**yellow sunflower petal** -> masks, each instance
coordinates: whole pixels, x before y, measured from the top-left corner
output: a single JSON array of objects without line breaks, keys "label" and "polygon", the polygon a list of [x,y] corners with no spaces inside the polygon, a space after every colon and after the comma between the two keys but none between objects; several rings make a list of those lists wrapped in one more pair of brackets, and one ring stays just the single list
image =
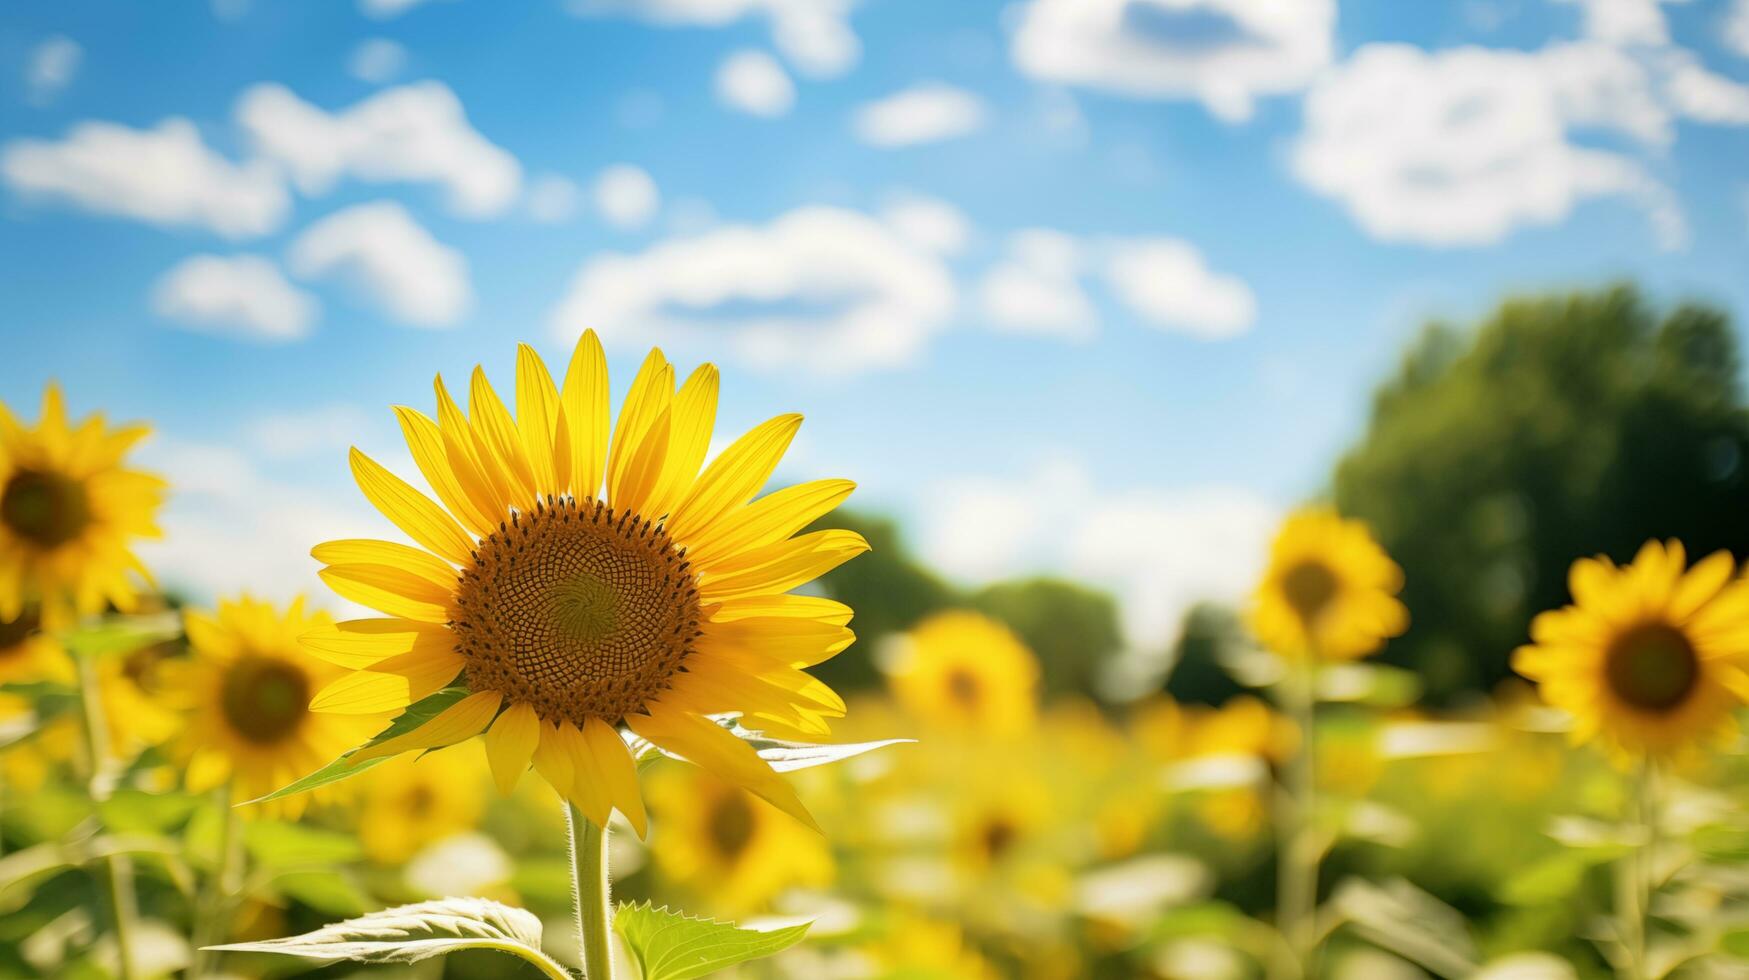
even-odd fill
[{"label": "yellow sunflower petal", "polygon": [[569,483],[569,472],[559,476],[555,463],[554,450],[560,410],[558,391],[544,363],[536,352],[526,344],[518,344],[516,369],[516,398],[517,422],[526,455],[531,467],[535,491],[538,496],[556,495],[564,492]]},{"label": "yellow sunflower petal", "polygon": [[483,369],[477,365],[471,375],[469,407],[470,422],[505,476],[514,495],[513,502],[526,504],[537,498],[535,478],[522,438],[508,410],[493,389]]},{"label": "yellow sunflower petal", "polygon": [[856,487],[853,481],[839,479],[827,479],[800,484],[775,491],[738,510],[732,511],[702,530],[687,545],[688,553],[697,568],[707,568],[715,561],[785,539],[835,508],[847,498]]},{"label": "yellow sunflower petal", "polygon": [[715,419],[720,382],[717,369],[709,363],[700,365],[682,386],[674,398],[667,458],[658,486],[645,505],[650,514],[659,515],[669,513],[691,487],[698,474],[708,450]]},{"label": "yellow sunflower petal", "polygon": [[471,531],[482,536],[496,528],[496,521],[467,490],[449,458],[442,431],[436,422],[416,410],[398,405],[394,410],[401,427],[404,439],[417,466],[443,505]]},{"label": "yellow sunflower petal", "polygon": [[540,739],[540,721],[534,709],[524,701],[512,705],[501,714],[485,736],[485,747],[495,783],[502,794],[509,795],[530,763]]},{"label": "yellow sunflower petal", "polygon": [[558,728],[542,720],[539,724],[539,738],[532,757],[533,766],[562,799],[569,800],[573,778],[573,768],[567,745],[563,741]]},{"label": "yellow sunflower petal", "polygon": [[755,794],[818,832],[819,827],[790,786],[746,743],[710,720],[658,703],[650,705],[649,713],[629,716],[625,721],[638,735],[712,773]]},{"label": "yellow sunflower petal", "polygon": [[776,417],[750,430],[716,457],[694,484],[692,489],[676,507],[667,525],[672,536],[684,544],[732,509],[750,500],[767,481],[791,443],[802,422],[801,415],[791,414]]},{"label": "yellow sunflower petal", "polygon": [[435,654],[421,652],[396,655],[375,664],[369,669],[347,673],[318,692],[310,705],[311,710],[345,714],[380,713],[401,709],[440,690],[456,678],[466,664],[461,655],[450,650]]},{"label": "yellow sunflower petal", "polygon": [[513,505],[518,503],[504,475],[496,465],[473,427],[449,393],[440,373],[433,381],[438,407],[438,419],[446,456],[458,481],[485,519],[488,533],[499,526],[508,516]]},{"label": "yellow sunflower petal", "polygon": [[611,808],[603,773],[592,748],[574,724],[567,720],[561,722],[557,730],[559,745],[570,761],[572,778],[568,796],[590,821],[605,828]]},{"label": "yellow sunflower petal", "polygon": [[[640,369],[626,397],[613,431],[607,466],[607,502],[621,511],[633,504],[627,497],[632,487],[627,486],[627,473],[660,419],[667,429],[668,415],[673,399],[673,370],[658,349],[652,349]],[[665,453],[668,435],[665,430],[661,436]],[[657,459],[657,475],[662,459]]]},{"label": "yellow sunflower petal", "polygon": [[699,576],[699,592],[705,602],[718,602],[753,594],[786,592],[816,578],[869,549],[861,535],[847,530],[823,530],[757,549],[737,557],[729,571],[717,571]]},{"label": "yellow sunflower petal", "polygon": [[312,556],[327,565],[368,564],[395,567],[427,580],[444,590],[453,589],[459,577],[457,569],[428,552],[398,543],[366,539],[341,539],[317,545],[311,552]]},{"label": "yellow sunflower petal", "polygon": [[609,499],[617,511],[628,511],[653,518],[659,517],[661,512],[650,508],[651,497],[661,479],[664,466],[669,456],[670,410],[664,408],[631,455],[617,485]]},{"label": "yellow sunflower petal", "polygon": [[474,542],[454,519],[434,503],[354,447],[350,453],[351,468],[355,479],[367,498],[386,517],[414,540],[435,553],[459,565],[470,563]]},{"label": "yellow sunflower petal", "polygon": [[590,745],[602,774],[611,805],[622,813],[632,825],[641,839],[647,835],[647,816],[637,778],[636,765],[624,740],[614,728],[598,718],[590,717],[582,731]]},{"label": "yellow sunflower petal", "polygon": [[454,651],[456,639],[446,625],[403,619],[363,619],[330,624],[303,634],[299,637],[300,644],[314,656],[339,666],[357,669],[366,668],[395,656],[415,652],[433,655]]},{"label": "yellow sunflower petal", "polygon": [[392,616],[430,623],[444,623],[450,619],[449,606],[450,593],[427,580],[402,569],[381,565],[339,565],[321,569],[318,574],[334,591],[343,597]]},{"label": "yellow sunflower petal", "polygon": [[495,691],[481,691],[463,698],[414,730],[357,751],[350,759],[357,763],[419,749],[444,747],[464,740],[483,731],[492,720],[502,700],[502,695]]},{"label": "yellow sunflower petal", "polygon": [[607,364],[599,339],[593,330],[586,330],[579,339],[568,367],[561,396],[571,447],[571,491],[580,498],[595,498],[601,493],[608,449],[610,416]]}]

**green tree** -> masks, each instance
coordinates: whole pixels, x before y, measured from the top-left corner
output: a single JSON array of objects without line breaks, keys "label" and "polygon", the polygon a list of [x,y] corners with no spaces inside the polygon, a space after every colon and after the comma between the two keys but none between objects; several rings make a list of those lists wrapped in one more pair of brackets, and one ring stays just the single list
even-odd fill
[{"label": "green tree", "polygon": [[1221,603],[1203,602],[1193,606],[1186,614],[1172,653],[1171,668],[1165,682],[1165,692],[1177,701],[1218,705],[1248,689],[1232,678],[1223,664],[1223,659],[1229,652],[1248,643],[1237,612]]},{"label": "green tree", "polygon": [[976,592],[969,605],[1007,624],[1040,659],[1042,688],[1047,696],[1070,692],[1095,696],[1099,669],[1121,650],[1123,644],[1116,603],[1108,594],[1065,581],[1046,577],[1038,577],[994,584]]},{"label": "green tree", "polygon": [[1649,537],[1679,537],[1694,556],[1722,548],[1749,553],[1749,418],[1740,395],[1737,343],[1723,314],[1686,304],[1658,317],[1631,287],[1508,302],[1468,334],[1444,325],[1431,325],[1408,352],[1398,372],[1377,391],[1366,435],[1337,465],[1334,497],[1342,512],[1366,520],[1406,573],[1405,599],[1413,619],[1409,632],[1388,646],[1385,658],[1420,670],[1431,696],[1443,700],[1492,685],[1507,675],[1510,650],[1523,641],[1534,613],[1567,602],[1566,571],[1574,558],[1601,553],[1625,561]]}]

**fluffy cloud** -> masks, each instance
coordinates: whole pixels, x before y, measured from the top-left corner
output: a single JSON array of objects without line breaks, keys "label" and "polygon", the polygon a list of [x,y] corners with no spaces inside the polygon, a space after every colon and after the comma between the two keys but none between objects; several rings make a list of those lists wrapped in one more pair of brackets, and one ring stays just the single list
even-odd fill
[{"label": "fluffy cloud", "polygon": [[1081,283],[1081,245],[1069,235],[1045,229],[1027,229],[1009,236],[1004,257],[984,275],[978,287],[978,303],[989,324],[997,330],[1022,334],[1051,335],[1073,340],[1091,339],[1098,326],[1097,314]]},{"label": "fluffy cloud", "polygon": [[1725,17],[1723,24],[1723,40],[1726,46],[1738,54],[1749,58],[1749,0],[1735,0]]},{"label": "fluffy cloud", "polygon": [[903,237],[917,247],[942,255],[957,255],[965,249],[971,235],[970,223],[962,212],[946,201],[914,194],[905,193],[894,196],[882,211],[882,218]]},{"label": "fluffy cloud", "polygon": [[356,495],[328,494],[270,479],[249,456],[231,447],[158,438],[143,448],[140,459],[146,468],[175,476],[170,500],[160,517],[164,538],[139,545],[140,556],[163,584],[206,602],[243,591],[283,603],[299,595],[308,596],[318,608],[346,609],[318,579],[309,548],[322,541],[348,537],[397,538],[397,534]]},{"label": "fluffy cloud", "polygon": [[392,317],[406,324],[424,327],[454,326],[471,308],[472,293],[467,265],[461,253],[438,242],[396,202],[381,201],[353,206],[322,219],[301,233],[291,246],[287,257],[292,271],[301,278],[313,279],[337,276],[354,286]]},{"label": "fluffy cloud", "polygon": [[1665,57],[1664,93],[1670,107],[1680,115],[1700,122],[1718,125],[1749,125],[1749,87],[1706,69],[1690,52],[1670,52]]},{"label": "fluffy cloud", "polygon": [[347,448],[357,441],[360,433],[371,430],[370,421],[359,408],[349,405],[330,405],[302,411],[272,414],[255,419],[246,426],[246,436],[253,449],[262,457],[276,460],[301,459],[332,452],[335,459],[342,458]]},{"label": "fluffy cloud", "polygon": [[1122,241],[1113,245],[1104,272],[1117,297],[1147,322],[1166,330],[1182,331],[1206,339],[1223,339],[1248,331],[1256,316],[1256,300],[1244,280],[1211,271],[1195,248],[1182,241],[1165,237]]},{"label": "fluffy cloud", "polygon": [[755,116],[774,118],[787,114],[795,103],[795,87],[780,65],[768,55],[756,50],[742,50],[732,54],[719,66],[714,83],[716,98],[724,105]]},{"label": "fluffy cloud", "polygon": [[161,276],[152,290],[151,306],[157,315],[194,329],[268,341],[287,341],[307,336],[319,313],[319,306],[313,297],[289,283],[274,262],[257,255],[198,255],[186,259]]},{"label": "fluffy cloud", "polygon": [[882,99],[863,105],[856,113],[852,126],[858,138],[869,145],[886,148],[899,147],[945,140],[967,135],[983,125],[987,113],[982,100],[970,92],[944,84],[931,82],[919,84]]},{"label": "fluffy cloud", "polygon": [[655,215],[660,205],[660,193],[655,181],[645,170],[628,164],[619,164],[604,169],[597,177],[593,186],[593,196],[596,209],[609,224],[624,230],[633,230],[646,226]]},{"label": "fluffy cloud", "polygon": [[28,100],[37,105],[46,105],[73,81],[83,59],[83,50],[78,43],[63,35],[55,35],[44,40],[31,51],[26,66],[25,83]]},{"label": "fluffy cloud", "polygon": [[1668,29],[1659,4],[1668,0],[1562,0],[1562,2],[1578,4],[1582,9],[1583,29],[1586,36],[1607,43],[1623,45],[1659,45],[1669,41]]},{"label": "fluffy cloud", "polygon": [[1072,575],[1111,588],[1119,598],[1127,638],[1136,647],[1157,651],[1176,636],[1184,611],[1200,600],[1240,602],[1263,565],[1269,536],[1279,516],[1277,508],[1249,491],[1207,486],[1171,492],[1147,490],[1113,492],[1097,487],[1085,468],[1072,458],[1049,460],[1022,474],[948,479],[929,489],[930,508],[923,518],[920,548],[926,558],[951,575],[974,582],[1038,571]]},{"label": "fluffy cloud", "polygon": [[1614,47],[1580,42],[1528,52],[1467,47],[1434,53],[1399,44],[1369,44],[1321,80],[1306,97],[1304,130],[1293,150],[1292,167],[1299,179],[1320,193],[1338,199],[1370,234],[1380,239],[1438,245],[1480,245],[1498,241],[1516,227],[1560,222],[1581,200],[1625,194],[1650,209],[1661,239],[1672,245],[1682,234],[1670,195],[1632,155],[1578,145],[1570,137],[1574,130],[1612,130],[1645,144],[1660,145],[1672,138],[1668,111],[1656,100],[1649,74],[1641,64]]},{"label": "fluffy cloud", "polygon": [[835,77],[851,69],[860,57],[860,43],[848,23],[852,0],[571,0],[568,8],[580,16],[631,15],[652,23],[668,26],[722,27],[750,16],[762,16],[770,21],[773,41],[780,52],[801,71],[815,77]]},{"label": "fluffy cloud", "polygon": [[573,181],[557,174],[543,174],[530,181],[525,202],[525,208],[530,218],[538,223],[555,224],[571,220],[577,213],[582,193]]},{"label": "fluffy cloud", "polygon": [[1293,92],[1305,87],[1333,59],[1336,0],[1029,0],[1020,10],[1010,52],[1019,70],[1041,80],[1079,85],[1145,98],[1195,98],[1224,120],[1248,119],[1256,96]]},{"label": "fluffy cloud", "polygon": [[407,51],[400,43],[379,37],[360,42],[355,46],[348,59],[347,66],[349,73],[360,80],[372,84],[380,84],[390,81],[404,70],[407,60]]},{"label": "fluffy cloud", "polygon": [[518,201],[522,174],[517,159],[479,134],[471,125],[457,96],[441,82],[429,81],[383,90],[343,111],[332,114],[303,101],[283,85],[262,83],[245,91],[237,107],[237,117],[259,153],[283,165],[304,194],[325,194],[342,176],[368,182],[412,182],[437,184],[445,189],[451,209],[462,216],[483,218],[500,214]]},{"label": "fluffy cloud", "polygon": [[238,165],[206,148],[192,121],[170,117],[151,129],[137,130],[107,122],[84,122],[74,126],[63,140],[16,139],[0,148],[0,178],[21,195],[66,201],[94,213],[123,217],[154,224],[200,226],[232,239],[267,234],[280,226],[289,211],[289,196],[273,166],[261,161]]},{"label": "fluffy cloud", "polygon": [[391,19],[399,16],[429,0],[359,0],[359,10],[369,17],[381,20]]},{"label": "fluffy cloud", "polygon": [[603,254],[586,261],[551,318],[553,332],[562,342],[571,342],[584,327],[595,327],[606,340],[632,346],[659,343],[681,349],[728,351],[759,369],[797,368],[832,375],[906,364],[946,322],[954,307],[954,283],[939,259],[910,245],[885,224],[859,212],[831,207],[806,207],[783,214],[764,226],[721,226],[691,237],[666,240],[637,255]]}]

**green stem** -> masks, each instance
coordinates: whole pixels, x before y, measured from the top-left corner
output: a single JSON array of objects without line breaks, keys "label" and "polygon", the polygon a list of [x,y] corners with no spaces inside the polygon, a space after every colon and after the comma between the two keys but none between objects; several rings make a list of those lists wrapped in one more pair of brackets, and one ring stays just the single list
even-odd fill
[{"label": "green stem", "polygon": [[1642,763],[1631,791],[1629,803],[1629,823],[1637,833],[1638,841],[1634,849],[1618,860],[1616,871],[1616,912],[1619,932],[1627,958],[1626,975],[1633,980],[1646,980],[1650,975],[1647,959],[1648,917],[1654,887],[1657,816],[1655,763],[1647,758]]},{"label": "green stem", "polygon": [[583,964],[585,980],[612,980],[612,956],[609,936],[611,920],[610,891],[607,850],[608,836],[604,828],[598,827],[567,801],[566,808],[572,863],[572,881],[581,960]]},{"label": "green stem", "polygon": [[1300,742],[1286,766],[1277,798],[1277,925],[1291,951],[1297,976],[1310,977],[1317,940],[1315,919],[1318,881],[1318,857],[1313,836],[1314,784],[1314,725],[1315,719],[1314,660],[1309,657],[1294,664],[1279,686],[1283,703],[1300,735]]},{"label": "green stem", "polygon": [[[82,729],[85,743],[89,794],[94,802],[101,802],[110,796],[106,775],[108,739],[95,665],[90,656],[78,655],[76,661],[80,681]],[[106,881],[113,930],[116,938],[119,980],[133,980],[135,975],[132,940],[137,913],[132,864],[126,855],[112,854],[106,860]]]},{"label": "green stem", "polygon": [[242,866],[238,860],[241,844],[240,817],[232,802],[232,787],[227,783],[215,791],[214,798],[220,821],[220,836],[215,867],[208,879],[198,906],[198,921],[194,924],[195,950],[189,976],[197,979],[217,970],[222,953],[207,948],[228,941],[232,899],[239,889],[236,877]]}]

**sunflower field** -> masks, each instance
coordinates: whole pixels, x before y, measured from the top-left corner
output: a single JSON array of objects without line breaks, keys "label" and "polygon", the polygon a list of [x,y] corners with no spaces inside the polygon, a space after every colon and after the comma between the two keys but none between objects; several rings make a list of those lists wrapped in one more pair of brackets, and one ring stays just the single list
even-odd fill
[{"label": "sunflower field", "polygon": [[1749,980],[1749,0],[15,0],[0,5],[0,980]]}]

